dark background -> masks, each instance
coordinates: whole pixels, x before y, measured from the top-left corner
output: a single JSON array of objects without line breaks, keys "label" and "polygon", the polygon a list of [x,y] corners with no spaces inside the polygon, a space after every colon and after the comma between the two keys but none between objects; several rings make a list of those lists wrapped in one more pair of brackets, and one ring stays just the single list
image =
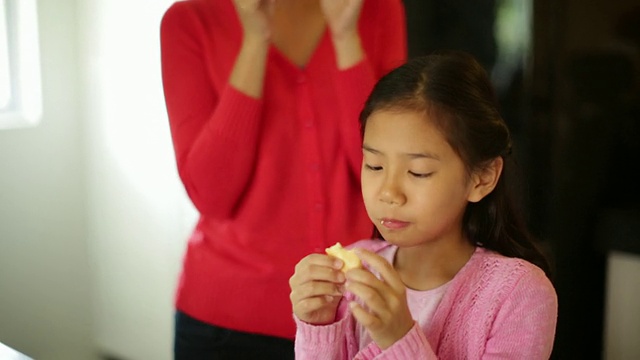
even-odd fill
[{"label": "dark background", "polygon": [[[552,359],[602,359],[605,309],[607,252],[614,250],[640,254],[640,193],[636,174],[640,171],[640,65],[640,1],[592,0],[494,0],[404,0],[407,12],[410,57],[445,48],[461,49],[473,53],[492,74],[502,104],[502,112],[514,135],[516,155],[525,175],[523,200],[532,230],[548,248],[555,266],[554,284],[559,298],[558,328]],[[515,3],[530,4],[530,24],[519,22],[520,27],[530,26],[529,40],[518,64],[504,64],[502,44],[495,35],[496,24],[505,19],[505,10]]]}]

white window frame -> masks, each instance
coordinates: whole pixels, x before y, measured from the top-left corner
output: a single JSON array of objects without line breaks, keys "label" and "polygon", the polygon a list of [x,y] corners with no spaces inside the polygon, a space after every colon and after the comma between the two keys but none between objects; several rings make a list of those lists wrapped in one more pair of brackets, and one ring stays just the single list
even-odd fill
[{"label": "white window frame", "polygon": [[[0,56],[4,56],[4,60],[0,59],[0,64],[4,64],[7,71],[0,70],[0,81],[5,82],[5,88],[9,90],[4,104],[0,104],[0,129],[35,126],[39,123],[42,116],[42,98],[37,10],[36,0],[0,0],[0,5],[4,13],[4,19],[0,19],[0,26],[4,27],[0,32],[0,36],[5,35],[4,39],[0,39]],[[6,80],[10,86],[6,88]]]}]

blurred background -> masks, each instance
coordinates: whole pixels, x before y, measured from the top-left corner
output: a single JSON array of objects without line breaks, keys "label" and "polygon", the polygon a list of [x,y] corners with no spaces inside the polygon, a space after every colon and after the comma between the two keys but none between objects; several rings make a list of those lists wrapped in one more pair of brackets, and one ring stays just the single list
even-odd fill
[{"label": "blurred background", "polygon": [[[138,360],[171,358],[173,294],[186,238],[196,218],[176,174],[162,92],[159,56],[159,21],[172,0],[34,0],[39,50],[42,115],[38,124],[0,128],[0,342],[36,359]],[[474,53],[493,76],[505,117],[514,134],[515,152],[526,179],[521,195],[532,229],[544,242],[556,266],[554,279],[560,307],[553,359],[640,359],[640,191],[636,181],[640,163],[640,5],[637,0],[478,0],[406,0],[410,56],[425,54],[439,48],[458,48]],[[0,12],[0,25],[11,25],[11,11]],[[0,93],[10,90],[0,71]],[[1,0],[0,6],[8,7],[23,0]],[[7,51],[0,40],[0,64]]]}]

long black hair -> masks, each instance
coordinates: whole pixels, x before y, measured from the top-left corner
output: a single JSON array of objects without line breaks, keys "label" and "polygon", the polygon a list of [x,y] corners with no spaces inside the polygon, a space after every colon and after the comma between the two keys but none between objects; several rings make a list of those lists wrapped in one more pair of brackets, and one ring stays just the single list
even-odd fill
[{"label": "long black hair", "polygon": [[511,153],[512,146],[510,132],[499,112],[499,107],[493,86],[485,70],[474,57],[465,52],[449,50],[413,58],[403,65],[393,70],[378,81],[371,93],[360,115],[361,132],[364,133],[368,119],[373,112],[381,110],[428,111],[437,115],[431,118],[445,136],[449,144],[460,157],[470,173],[481,169],[498,157],[505,159],[502,175],[493,191],[478,202],[468,204],[464,215],[463,230],[468,239],[475,245],[492,250],[509,257],[518,257],[537,265],[550,277],[551,269],[548,258],[539,247],[539,242],[530,232],[516,201],[514,190],[509,183],[511,179],[513,163]]}]

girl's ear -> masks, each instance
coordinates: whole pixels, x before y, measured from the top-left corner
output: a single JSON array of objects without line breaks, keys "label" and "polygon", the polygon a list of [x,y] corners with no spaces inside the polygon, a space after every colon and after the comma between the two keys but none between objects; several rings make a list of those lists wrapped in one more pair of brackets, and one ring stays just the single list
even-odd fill
[{"label": "girl's ear", "polygon": [[491,193],[496,186],[502,171],[504,162],[502,157],[498,156],[492,160],[482,169],[474,173],[471,178],[471,189],[468,196],[468,201],[473,202],[478,202],[490,193]]}]

